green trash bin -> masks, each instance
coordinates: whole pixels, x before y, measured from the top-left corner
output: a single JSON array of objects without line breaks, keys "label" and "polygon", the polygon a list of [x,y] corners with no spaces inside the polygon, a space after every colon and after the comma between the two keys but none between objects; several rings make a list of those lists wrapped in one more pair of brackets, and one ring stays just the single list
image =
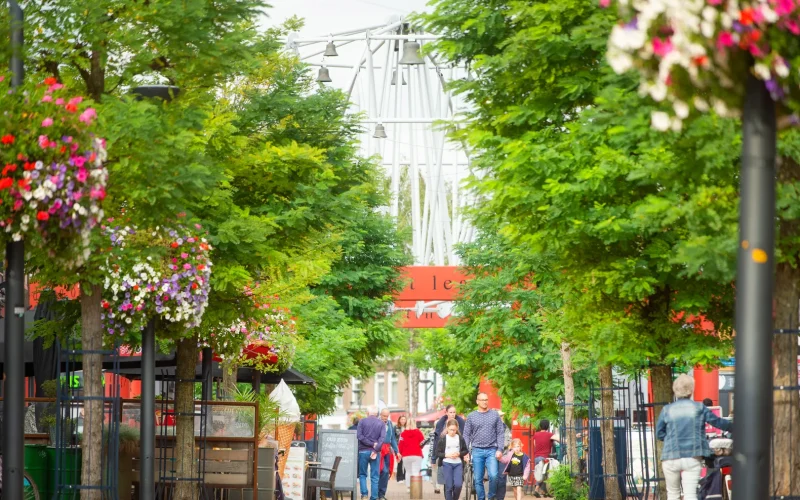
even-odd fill
[{"label": "green trash bin", "polygon": [[44,445],[26,444],[24,451],[24,469],[36,486],[42,499],[50,498],[52,491],[50,488],[50,480],[52,475],[49,460],[48,447]]},{"label": "green trash bin", "polygon": [[59,493],[54,498],[61,500],[79,500],[80,496],[80,490],[69,488],[69,485],[77,486],[81,484],[81,467],[82,453],[80,448],[68,448],[59,450],[48,446],[47,451],[50,465],[53,470],[56,466],[56,454],[60,452],[60,457],[58,477],[54,477],[51,479],[49,496],[44,498],[51,499],[55,493]]}]

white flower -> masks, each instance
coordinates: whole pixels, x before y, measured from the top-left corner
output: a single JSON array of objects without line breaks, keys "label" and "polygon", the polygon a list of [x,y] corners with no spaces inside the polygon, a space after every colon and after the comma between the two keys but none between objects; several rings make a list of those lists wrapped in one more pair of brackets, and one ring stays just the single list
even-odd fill
[{"label": "white flower", "polygon": [[22,239],[22,234],[18,232],[16,234],[15,232],[12,236],[13,241],[21,241]]},{"label": "white flower", "polygon": [[613,70],[618,74],[621,74],[633,68],[633,59],[630,54],[619,50],[609,49],[607,56],[608,61]]},{"label": "white flower", "polygon": [[777,13],[769,7],[769,5],[763,2],[760,6],[760,11],[763,16],[765,21],[769,23],[775,23],[779,18]]},{"label": "white flower", "polygon": [[715,98],[714,100],[713,98],[713,107],[715,112],[719,115],[724,117],[728,114],[728,109],[725,103],[724,102],[720,100]]},{"label": "white flower", "polygon": [[[619,25],[615,25],[610,36],[609,41],[610,45],[612,46],[628,52],[642,48],[647,40],[647,36],[646,32],[638,29],[629,28]],[[642,22],[640,18],[639,22]]]},{"label": "white flower", "polygon": [[28,224],[30,220],[30,216],[26,214],[25,214],[21,216],[21,220],[22,224]]},{"label": "white flower", "polygon": [[756,76],[760,79],[765,81],[771,79],[771,72],[768,66],[762,63],[756,63],[753,67],[753,71]]},{"label": "white flower", "polygon": [[701,32],[704,37],[709,38],[713,37],[715,31],[715,27],[713,23],[704,20],[701,24]]},{"label": "white flower", "polygon": [[776,58],[774,68],[777,75],[782,78],[785,78],[789,76],[789,69],[785,62],[784,58]]},{"label": "white flower", "polygon": [[703,99],[697,96],[696,95],[693,99],[693,103],[695,108],[699,111],[703,112],[707,112],[709,110],[709,106],[707,102]]},{"label": "white flower", "polygon": [[667,94],[668,88],[664,83],[659,81],[654,85],[649,88],[649,92],[651,97],[658,102],[663,101]]},{"label": "white flower", "polygon": [[670,118],[668,114],[664,112],[660,111],[654,111],[651,116],[651,126],[657,130],[661,131],[665,131],[669,129],[670,125]]},{"label": "white flower", "polygon": [[683,119],[687,118],[689,114],[689,106],[684,101],[676,100],[673,104],[673,108],[678,118]]},{"label": "white flower", "polygon": [[682,128],[682,121],[680,118],[674,117],[671,121],[670,128],[675,132],[680,132]]}]

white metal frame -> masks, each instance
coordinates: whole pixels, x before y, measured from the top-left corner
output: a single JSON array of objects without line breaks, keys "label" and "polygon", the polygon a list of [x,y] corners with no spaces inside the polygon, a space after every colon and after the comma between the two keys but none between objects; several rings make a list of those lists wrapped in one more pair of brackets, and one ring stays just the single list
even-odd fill
[{"label": "white metal frame", "polygon": [[[336,85],[348,92],[352,104],[350,112],[361,114],[364,131],[361,136],[362,152],[367,155],[377,155],[391,181],[392,202],[389,210],[392,216],[410,221],[412,232],[412,251],[416,265],[459,265],[459,260],[454,247],[459,243],[472,241],[474,229],[463,219],[462,212],[473,201],[462,189],[462,182],[469,173],[470,162],[468,153],[462,145],[448,139],[447,127],[456,126],[465,103],[446,88],[446,82],[456,78],[467,78],[468,71],[462,67],[439,65],[434,54],[425,54],[422,65],[400,65],[405,41],[415,41],[423,45],[439,37],[434,34],[417,32],[403,19],[395,19],[384,25],[314,37],[303,38],[296,34],[289,35],[287,46],[314,71],[321,65],[333,70],[349,69],[349,77],[332,76]],[[339,58],[324,58],[325,45],[333,41],[339,52]],[[384,126],[388,138],[373,138],[376,125]],[[418,314],[436,304],[418,304]],[[341,49],[348,46],[347,52],[356,55],[348,58]],[[391,83],[393,74],[397,75],[397,85]]]}]

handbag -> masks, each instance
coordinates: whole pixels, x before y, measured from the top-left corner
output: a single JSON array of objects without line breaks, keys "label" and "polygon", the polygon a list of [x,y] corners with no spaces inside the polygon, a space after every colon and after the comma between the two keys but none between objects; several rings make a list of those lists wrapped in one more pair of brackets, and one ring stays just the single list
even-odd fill
[{"label": "handbag", "polygon": [[406,473],[404,467],[403,462],[402,460],[397,463],[396,478],[397,482],[401,482],[405,480]]}]

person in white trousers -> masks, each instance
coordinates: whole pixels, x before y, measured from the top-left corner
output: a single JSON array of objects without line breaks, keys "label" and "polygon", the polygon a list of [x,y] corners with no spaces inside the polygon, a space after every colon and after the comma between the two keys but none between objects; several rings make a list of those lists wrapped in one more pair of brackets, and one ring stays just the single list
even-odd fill
[{"label": "person in white trousers", "polygon": [[718,417],[700,402],[690,400],[694,391],[694,379],[688,375],[682,374],[673,382],[673,391],[677,400],[663,408],[656,426],[656,435],[659,440],[665,441],[661,456],[667,491],[667,500],[681,500],[681,487],[683,487],[683,500],[697,500],[697,491],[703,459],[712,455],[704,430],[706,423],[725,431],[732,430],[732,422]]},{"label": "person in white trousers", "polygon": [[421,472],[421,464],[423,455],[421,443],[425,440],[423,433],[416,427],[416,423],[410,419],[405,430],[401,433],[398,445],[399,451],[403,458],[403,461],[406,472],[406,486],[410,487],[411,476],[420,476]]}]

